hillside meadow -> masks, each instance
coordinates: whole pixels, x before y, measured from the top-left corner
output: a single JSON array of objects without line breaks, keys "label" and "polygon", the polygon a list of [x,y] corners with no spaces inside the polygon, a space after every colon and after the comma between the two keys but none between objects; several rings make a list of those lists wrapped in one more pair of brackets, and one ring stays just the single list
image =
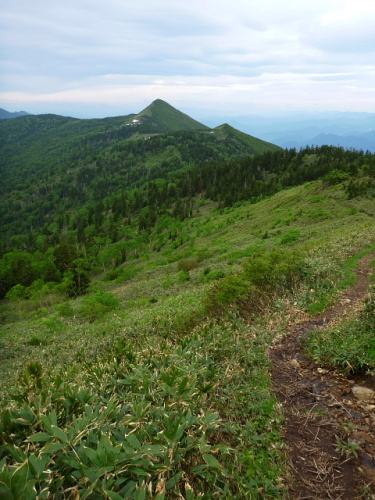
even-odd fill
[{"label": "hillside meadow", "polygon": [[[283,416],[271,391],[267,348],[293,322],[323,310],[334,302],[340,290],[354,281],[352,271],[361,255],[375,250],[375,205],[372,196],[349,197],[340,182],[331,186],[319,179],[278,193],[257,203],[239,202],[234,207],[220,208],[218,204],[200,197],[195,198],[190,219],[176,220],[166,230],[154,225],[141,252],[129,253],[125,263],[114,269],[98,269],[85,295],[70,299],[37,287],[27,300],[15,292],[3,303],[0,342],[2,412],[0,423],[0,491],[5,499],[73,499],[216,498],[284,498],[287,473],[281,435]],[[366,355],[349,362],[360,369],[373,370],[375,361],[375,350],[357,349]],[[311,341],[312,356],[334,364],[328,351],[320,357]],[[359,326],[352,342],[362,342]],[[335,352],[338,339],[329,352]]]}]

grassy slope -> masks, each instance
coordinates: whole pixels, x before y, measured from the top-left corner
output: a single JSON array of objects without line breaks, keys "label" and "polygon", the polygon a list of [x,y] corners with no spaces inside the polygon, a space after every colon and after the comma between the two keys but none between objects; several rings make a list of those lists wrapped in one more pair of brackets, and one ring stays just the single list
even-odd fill
[{"label": "grassy slope", "polygon": [[[176,241],[168,241],[160,253],[145,253],[140,260],[131,260],[125,265],[125,269],[131,268],[136,274],[135,278],[122,282],[104,282],[100,276],[91,287],[113,293],[121,302],[121,309],[109,320],[119,324],[121,329],[139,324],[139,329],[150,329],[151,318],[160,315],[165,311],[190,310],[198,306],[201,296],[212,283],[203,281],[202,273],[208,268],[212,271],[220,270],[225,276],[236,271],[241,261],[258,249],[269,249],[294,246],[313,252],[322,247],[327,258],[342,262],[349,256],[367,245],[373,240],[374,222],[371,216],[375,211],[371,200],[346,200],[338,186],[323,191],[319,182],[283,191],[269,199],[253,205],[245,205],[218,213],[213,204],[197,207],[193,218],[181,223],[179,231],[181,240],[186,242],[176,248]],[[50,359],[49,352],[59,352],[59,358],[64,361],[76,351],[74,338],[77,337],[77,347],[81,344],[82,331],[94,335],[91,345],[105,343],[105,339],[96,336],[95,330],[109,330],[105,323],[86,323],[79,315],[80,304],[85,299],[81,297],[71,302],[77,320],[64,320],[56,315],[53,308],[30,311],[24,315],[21,309],[19,322],[17,305],[8,303],[3,313],[7,321],[17,320],[3,326],[2,342],[11,349],[7,364],[13,371],[13,365],[23,366],[24,358],[29,358],[30,348],[24,343],[36,334],[41,338],[48,332],[48,342],[43,348],[43,357]],[[190,280],[183,282],[177,267],[178,260],[194,257],[198,259],[198,267],[190,271]],[[64,335],[54,331],[50,314],[58,327],[63,328]],[[37,359],[41,355],[37,347],[31,350]],[[48,306],[48,297],[42,301]],[[156,303],[150,303],[150,299],[157,299]],[[17,356],[12,357],[12,351],[17,352]]]},{"label": "grassy slope", "polygon": [[[110,361],[83,366],[81,361],[101,358],[119,341],[128,347],[119,347],[121,379],[148,381],[149,396],[140,388],[109,390],[115,401],[129,400],[129,414],[134,415],[143,404],[146,409],[151,394],[156,408],[164,405],[164,415],[146,413],[142,423],[137,424],[135,433],[140,443],[163,444],[166,456],[172,456],[167,437],[159,442],[150,428],[166,429],[169,421],[178,422],[178,413],[188,420],[186,432],[197,441],[194,450],[180,457],[159,476],[149,469],[147,479],[142,475],[134,479],[140,491],[166,489],[167,497],[178,490],[189,499],[205,491],[208,499],[214,492],[222,497],[249,498],[282,497],[282,457],[277,414],[270,390],[265,349],[274,336],[281,332],[286,321],[324,303],[336,293],[338,284],[345,276],[341,269],[347,259],[375,241],[374,200],[359,199],[347,200],[339,186],[324,189],[321,182],[312,182],[280,193],[255,205],[244,205],[218,213],[212,204],[197,206],[193,218],[180,224],[178,242],[168,240],[160,253],[144,253],[141,259],[127,262],[125,269],[132,270],[134,278],[105,283],[100,276],[91,288],[112,293],[121,305],[97,321],[94,313],[84,309],[86,299],[82,297],[67,304],[48,306],[56,298],[47,296],[38,304],[15,303],[7,305],[4,316],[7,320],[0,335],[3,377],[9,387],[15,384],[17,371],[30,361],[40,361],[51,368],[61,366],[70,391],[90,390],[97,407],[108,407],[108,402],[104,396],[116,379]],[[216,277],[240,271],[242,262],[257,249],[273,249],[298,248],[302,250],[314,279],[314,290],[304,285],[296,296],[280,298],[277,307],[248,325],[236,316],[224,317],[221,322],[203,320],[191,337],[188,322],[202,314],[202,302]],[[35,387],[36,377],[24,379],[25,402],[32,407],[36,391],[53,400],[54,382],[41,382],[42,389]],[[188,279],[181,266],[182,259],[192,259],[194,263]],[[111,430],[120,417],[113,416],[106,432],[110,440],[118,440]],[[211,422],[193,423],[202,415],[215,414]],[[46,431],[42,424],[33,422],[30,432]],[[180,442],[181,449],[188,450],[183,433]],[[50,403],[41,413],[49,414],[54,405]],[[96,433],[88,447],[97,448]],[[43,455],[42,442],[34,453]],[[155,460],[166,464],[167,458],[159,456]],[[99,486],[103,495],[106,487],[101,479]],[[66,429],[69,419],[59,427]],[[206,395],[202,388],[211,386]],[[79,453],[79,439],[74,452]],[[80,371],[69,371],[76,365]],[[131,493],[125,498],[137,498]],[[54,464],[61,459],[55,455]]]},{"label": "grassy slope", "polygon": [[282,148],[270,143],[254,137],[244,133],[234,128],[227,124],[223,124],[215,128],[214,132],[221,140],[225,140],[229,137],[235,137],[239,141],[243,142],[244,145],[249,146],[253,149],[256,154],[261,154],[268,151],[272,151],[281,150]]}]

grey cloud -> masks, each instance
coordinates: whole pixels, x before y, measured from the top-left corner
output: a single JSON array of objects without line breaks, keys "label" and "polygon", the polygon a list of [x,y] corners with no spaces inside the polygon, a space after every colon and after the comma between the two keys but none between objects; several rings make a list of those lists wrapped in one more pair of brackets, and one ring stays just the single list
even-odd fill
[{"label": "grey cloud", "polygon": [[[277,0],[259,3],[254,0],[204,0],[190,0],[185,4],[169,0],[139,0],[132,2],[121,0],[67,0],[63,2],[40,0],[29,2],[22,0],[0,0],[4,14],[0,21],[1,30],[0,41],[3,49],[2,70],[2,88],[12,91],[51,93],[72,89],[93,88],[98,85],[116,85],[131,80],[133,85],[145,86],[145,80],[197,76],[210,81],[208,87],[229,88],[223,75],[249,78],[246,85],[266,74],[261,83],[264,87],[269,86],[267,78],[274,79],[274,95],[288,106],[290,82],[294,85],[294,94],[297,100],[297,88],[301,97],[334,81],[342,85],[348,83],[362,89],[361,78],[369,89],[375,78],[364,69],[371,64],[375,45],[374,22],[369,18],[341,23],[322,24],[322,13],[337,9],[337,3],[330,0],[288,0],[282,4]],[[354,75],[346,80],[344,73]],[[107,77],[118,74],[120,78]],[[307,90],[302,86],[313,85]]]}]

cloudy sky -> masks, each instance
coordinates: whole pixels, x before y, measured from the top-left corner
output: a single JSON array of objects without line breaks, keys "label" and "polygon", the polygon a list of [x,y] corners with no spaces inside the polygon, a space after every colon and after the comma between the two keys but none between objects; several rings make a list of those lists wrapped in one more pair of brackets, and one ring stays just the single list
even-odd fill
[{"label": "cloudy sky", "polygon": [[137,112],[159,97],[186,113],[212,116],[216,114],[233,116],[291,111],[375,111],[375,2],[368,0],[191,0],[185,2],[171,0],[0,0],[0,41],[1,57],[0,106],[10,111],[25,110],[32,113],[55,113],[80,117],[100,117]]}]

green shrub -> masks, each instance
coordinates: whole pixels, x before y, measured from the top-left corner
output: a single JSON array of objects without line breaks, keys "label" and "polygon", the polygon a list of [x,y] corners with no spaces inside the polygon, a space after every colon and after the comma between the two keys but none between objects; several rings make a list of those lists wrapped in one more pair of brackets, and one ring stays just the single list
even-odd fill
[{"label": "green shrub", "polygon": [[375,290],[373,290],[369,299],[365,301],[364,305],[356,319],[348,323],[344,323],[340,326],[332,330],[316,331],[310,332],[309,336],[306,342],[308,355],[319,363],[338,368],[347,372],[358,372],[365,369],[375,369]]},{"label": "green shrub", "polygon": [[42,326],[46,327],[49,330],[53,332],[58,332],[64,330],[66,326],[65,323],[54,316],[51,316],[46,318],[42,318],[38,323]]},{"label": "green shrub", "polygon": [[221,279],[225,277],[225,273],[221,270],[215,270],[211,271],[208,267],[208,272],[206,269],[201,275],[201,277],[202,281],[206,282],[213,281]]},{"label": "green shrub", "polygon": [[34,336],[24,343],[27,345],[34,346],[48,345],[48,341],[37,336]]},{"label": "green shrub", "polygon": [[359,197],[365,197],[373,198],[375,194],[375,181],[372,179],[350,179],[350,180],[345,187],[345,190],[348,196],[348,199],[351,199]]},{"label": "green shrub", "polygon": [[280,241],[280,245],[284,245],[288,244],[293,243],[300,237],[300,231],[297,229],[293,229],[289,231],[284,235],[282,236]]},{"label": "green shrub", "polygon": [[349,173],[341,171],[341,170],[334,169],[323,177],[323,181],[329,184],[329,185],[333,185],[338,184],[344,181],[349,178]]},{"label": "green shrub", "polygon": [[183,259],[178,262],[177,267],[178,271],[182,271],[187,273],[192,270],[198,267],[199,263],[197,258],[192,257],[192,258]]},{"label": "green shrub", "polygon": [[175,280],[172,277],[168,276],[167,277],[162,283],[162,288],[166,289],[170,288],[175,284]]},{"label": "green shrub", "polygon": [[112,293],[100,291],[96,291],[93,295],[87,296],[84,299],[80,311],[81,315],[86,319],[90,321],[94,321],[100,319],[108,313],[112,311],[119,306],[119,300]]},{"label": "green shrub", "polygon": [[312,195],[310,198],[310,202],[313,203],[318,203],[324,201],[326,197],[323,195]]},{"label": "green shrub", "polygon": [[244,272],[247,278],[255,285],[259,288],[263,289],[267,288],[273,290],[289,289],[297,284],[301,280],[304,264],[304,260],[302,256],[299,252],[290,250],[275,250],[268,253],[262,253],[254,256],[246,261],[243,265]]},{"label": "green shrub", "polygon": [[117,279],[121,276],[122,272],[122,269],[116,268],[109,270],[106,274],[104,280],[107,281],[112,281]]},{"label": "green shrub", "polygon": [[74,310],[70,302],[67,301],[63,303],[56,306],[56,309],[59,315],[63,317],[73,317],[74,315]]},{"label": "green shrub", "polygon": [[331,213],[321,207],[316,207],[312,209],[307,211],[306,215],[309,219],[316,220],[324,220],[330,218],[331,218]]},{"label": "green shrub", "polygon": [[183,283],[190,280],[190,276],[188,272],[184,271],[179,271],[177,274],[177,280],[179,283]]},{"label": "green shrub", "polygon": [[213,252],[207,249],[201,249],[196,252],[196,257],[199,263],[212,257],[213,256]]},{"label": "green shrub", "polygon": [[224,306],[233,303],[239,302],[245,300],[247,296],[251,291],[255,289],[251,284],[247,278],[242,274],[228,276],[222,279],[218,285],[214,290],[214,297],[215,301],[218,306]]},{"label": "green shrub", "polygon": [[142,268],[136,267],[132,265],[128,265],[124,267],[117,270],[115,269],[111,271],[118,271],[117,275],[116,280],[117,281],[121,283],[129,280],[133,278],[140,272]]},{"label": "green shrub", "polygon": [[250,313],[261,312],[264,307],[271,302],[275,295],[289,292],[297,286],[303,277],[303,271],[304,261],[299,253],[293,251],[277,250],[267,253],[259,253],[251,257],[244,262],[240,273],[223,278],[208,292],[205,303],[207,312],[219,314],[228,306],[236,305],[241,309]]},{"label": "green shrub", "polygon": [[22,299],[26,298],[27,289],[22,285],[18,284],[14,286],[6,293],[5,297],[10,300],[13,301],[18,301]]}]

